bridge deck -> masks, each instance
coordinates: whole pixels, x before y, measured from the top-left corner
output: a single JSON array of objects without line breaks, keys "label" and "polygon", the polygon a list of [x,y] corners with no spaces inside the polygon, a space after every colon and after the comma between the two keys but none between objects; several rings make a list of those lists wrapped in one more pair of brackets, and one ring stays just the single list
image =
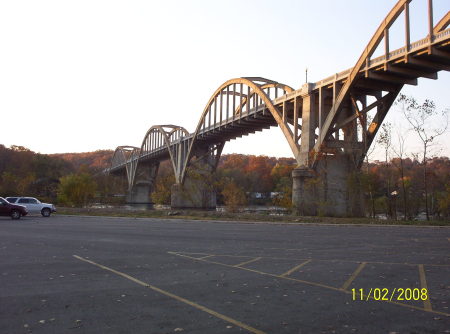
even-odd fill
[{"label": "bridge deck", "polygon": [[[417,85],[417,78],[422,77],[436,79],[438,70],[450,70],[450,28],[433,35],[432,41],[427,37],[410,44],[408,48],[405,46],[373,59],[368,60],[365,67],[360,71],[358,80],[354,89],[363,91],[369,95],[375,95],[383,91],[387,92],[395,90],[405,84]],[[242,109],[237,113],[227,117],[218,116],[216,121],[212,125],[210,119],[207,127],[206,119],[198,134],[196,140],[210,144],[215,144],[224,142],[275,126],[277,126],[277,122],[265,104],[262,103],[247,111],[241,104]],[[273,99],[272,103],[281,110],[283,119],[289,124],[294,125],[294,99],[303,98],[308,95],[318,95],[327,91],[332,97],[332,104],[335,100],[337,93],[336,87],[345,83],[353,68],[351,68],[328,77],[315,83],[310,83],[294,91]],[[110,168],[109,172],[119,172],[127,167],[125,166],[135,160],[143,161],[160,161],[170,158],[169,148],[162,142],[161,146],[154,148],[150,151],[142,151],[138,156],[130,155],[129,159]],[[170,147],[184,142],[186,148],[193,139],[194,133],[170,141]],[[301,110],[297,117],[301,118]],[[301,125],[298,125],[299,131],[301,131]]]}]

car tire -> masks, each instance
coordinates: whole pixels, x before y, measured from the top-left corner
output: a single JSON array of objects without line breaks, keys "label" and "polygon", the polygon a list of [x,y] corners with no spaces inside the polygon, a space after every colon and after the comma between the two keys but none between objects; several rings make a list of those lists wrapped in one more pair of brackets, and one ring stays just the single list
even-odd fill
[{"label": "car tire", "polygon": [[41,215],[44,217],[49,217],[51,214],[51,210],[47,208],[43,208],[41,211]]},{"label": "car tire", "polygon": [[21,217],[21,212],[17,210],[12,210],[11,213],[11,218],[15,220],[20,219]]}]

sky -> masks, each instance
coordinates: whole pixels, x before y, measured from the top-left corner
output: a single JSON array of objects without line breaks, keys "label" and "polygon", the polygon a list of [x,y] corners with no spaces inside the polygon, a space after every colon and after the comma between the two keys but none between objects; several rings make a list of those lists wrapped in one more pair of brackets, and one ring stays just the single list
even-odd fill
[{"label": "sky", "polygon": [[[181,125],[192,133],[209,98],[220,85],[229,79],[248,76],[260,76],[300,88],[305,81],[305,69],[308,68],[308,82],[315,82],[353,66],[378,26],[397,1],[391,0],[315,0],[226,0],[180,0],[174,1],[125,0],[29,1],[0,1],[0,112],[4,120],[0,135],[0,145],[21,145],[40,153],[86,152],[101,149],[114,149],[120,145],[140,146],[146,132],[152,125],[167,124]],[[279,128],[275,128],[229,142],[225,146],[224,153],[237,153],[292,157],[292,153]],[[411,95],[420,100],[433,99],[439,110],[450,108],[450,72],[439,72],[439,80],[419,79],[419,85],[403,88],[403,94]],[[427,24],[426,17],[427,0],[413,0],[411,5],[412,41],[425,37]],[[408,129],[398,110],[392,108],[386,120],[394,124],[395,131],[407,134],[407,152],[420,152],[419,142]],[[435,23],[450,9],[449,0],[433,0]],[[447,132],[434,148],[436,154],[450,155],[450,145]],[[400,48],[404,34],[399,26],[394,25],[390,35]],[[378,146],[373,157],[382,157]]]}]

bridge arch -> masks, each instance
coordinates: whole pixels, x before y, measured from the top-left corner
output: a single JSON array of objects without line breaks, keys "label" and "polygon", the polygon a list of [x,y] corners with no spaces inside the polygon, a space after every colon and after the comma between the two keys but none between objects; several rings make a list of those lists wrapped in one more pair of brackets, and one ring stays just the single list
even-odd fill
[{"label": "bridge arch", "polygon": [[202,133],[214,127],[219,127],[228,121],[237,119],[244,114],[248,115],[251,110],[255,110],[261,108],[267,109],[280,127],[290,146],[295,156],[299,155],[299,146],[294,139],[292,132],[278,107],[274,105],[272,100],[280,96],[290,93],[294,91],[290,86],[260,77],[243,77],[229,80],[224,83],[216,90],[208,101],[202,113],[195,131],[192,136],[180,175],[180,182],[183,184],[188,164],[193,155],[193,149]]},{"label": "bridge arch", "polygon": [[148,130],[145,135],[140,148],[133,146],[118,146],[115,151],[111,160],[109,172],[113,172],[118,169],[125,167],[129,190],[132,189],[136,181],[136,176],[139,164],[144,162],[160,154],[165,154],[168,152],[174,172],[176,180],[179,181],[180,169],[183,161],[183,149],[187,152],[187,144],[182,142],[183,138],[189,136],[189,132],[184,127],[173,125],[155,125]]},{"label": "bridge arch", "polygon": [[[341,109],[349,100],[354,106],[358,98],[352,95],[352,90],[358,83],[361,78],[367,78],[370,76],[369,71],[370,66],[377,61],[382,61],[384,70],[388,70],[389,60],[399,54],[404,54],[405,62],[410,60],[409,54],[412,48],[417,45],[421,45],[427,43],[429,46],[429,53],[438,52],[434,50],[433,43],[436,37],[440,34],[447,33],[446,29],[450,23],[450,11],[443,16],[436,25],[433,26],[433,15],[432,0],[428,0],[428,36],[420,41],[411,44],[410,37],[410,29],[409,4],[414,0],[399,0],[383,20],[375,32],[357,61],[354,67],[350,69],[347,77],[339,91],[325,120],[322,127],[322,134],[316,142],[311,152],[313,157],[311,167],[315,167],[317,163],[317,159],[321,151],[325,149],[325,142],[332,134],[336,129],[336,125]],[[387,113],[404,85],[405,84],[417,84],[416,79],[410,79],[391,77],[394,83],[389,93],[382,97],[381,94],[376,97],[378,101],[374,105],[380,107],[374,119],[368,126],[366,149],[370,146]],[[389,29],[403,12],[405,20],[404,30],[405,42],[405,47],[390,53],[389,44]],[[371,57],[384,40],[385,54],[372,60]],[[431,68],[432,70],[448,69],[448,67],[442,66],[434,68],[428,62],[422,62],[422,66]],[[417,71],[417,76],[423,76],[435,79],[431,73],[421,73]],[[363,112],[360,112],[356,106],[356,112],[359,118],[363,113],[367,112],[370,108],[363,108]]]},{"label": "bridge arch", "polygon": [[450,12],[449,10],[442,18],[435,26],[433,29],[433,33],[436,34],[446,29],[450,24]]},{"label": "bridge arch", "polygon": [[187,143],[182,143],[182,139],[190,135],[188,131],[184,127],[173,125],[157,125],[150,128],[145,135],[140,148],[139,160],[144,160],[158,154],[165,149],[169,152],[169,156],[174,172],[175,178],[178,182],[180,179],[180,172],[183,161],[183,153],[187,148]]},{"label": "bridge arch", "polygon": [[111,162],[109,171],[114,171],[116,168],[125,166],[125,168],[129,189],[132,187],[134,181],[135,173],[139,155],[140,149],[137,147],[125,145],[123,146],[118,146],[115,150]]}]

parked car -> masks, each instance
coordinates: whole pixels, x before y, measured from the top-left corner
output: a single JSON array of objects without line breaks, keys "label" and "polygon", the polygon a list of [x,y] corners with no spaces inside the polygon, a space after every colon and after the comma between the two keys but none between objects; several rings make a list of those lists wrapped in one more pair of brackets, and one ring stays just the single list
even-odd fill
[{"label": "parked car", "polygon": [[13,204],[4,199],[4,198],[0,197],[0,215],[5,216],[11,216],[12,219],[19,219],[22,217],[20,216],[25,216],[28,214],[28,210],[25,206]]},{"label": "parked car", "polygon": [[30,213],[40,213],[45,217],[49,217],[52,213],[56,212],[56,207],[52,204],[45,203],[41,203],[38,199],[31,197],[7,197],[6,200],[11,203],[25,206]]}]

